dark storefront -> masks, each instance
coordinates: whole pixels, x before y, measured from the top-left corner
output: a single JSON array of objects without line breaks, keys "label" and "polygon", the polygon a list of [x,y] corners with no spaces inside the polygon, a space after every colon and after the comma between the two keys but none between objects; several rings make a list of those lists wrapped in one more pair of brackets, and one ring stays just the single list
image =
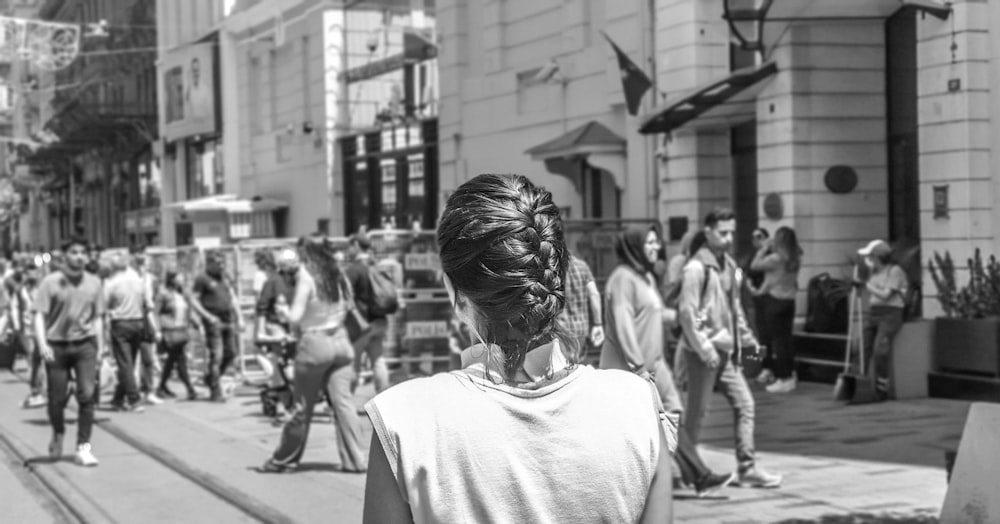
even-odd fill
[{"label": "dark storefront", "polygon": [[413,228],[415,223],[426,230],[436,227],[438,208],[437,196],[439,183],[437,137],[437,118],[432,118],[411,123],[394,125],[340,139],[340,147],[342,154],[346,201],[345,208],[346,231],[353,232],[364,224],[369,230],[390,227]]}]

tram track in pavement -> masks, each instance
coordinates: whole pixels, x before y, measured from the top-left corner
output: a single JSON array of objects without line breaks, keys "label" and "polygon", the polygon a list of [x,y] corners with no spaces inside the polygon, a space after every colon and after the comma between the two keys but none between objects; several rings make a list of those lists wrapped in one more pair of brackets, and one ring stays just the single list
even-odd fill
[{"label": "tram track in pavement", "polygon": [[[120,497],[108,502],[89,492],[90,482],[101,480],[89,475],[84,478],[72,473],[80,471],[100,471],[111,460],[118,459],[145,465],[144,471],[131,470],[138,478],[133,488],[140,493],[152,492],[161,478],[153,479],[151,485],[143,485],[150,475],[159,468],[160,477],[169,477],[170,490],[178,494],[178,507],[174,508],[174,519],[183,519],[186,512],[196,512],[205,518],[214,513],[218,517],[211,519],[220,523],[233,521],[248,522],[289,523],[295,520],[272,507],[261,503],[214,476],[198,470],[168,451],[133,434],[112,420],[99,418],[95,421],[94,432],[100,431],[113,440],[101,439],[101,449],[112,452],[111,458],[95,470],[81,468],[73,469],[40,466],[56,466],[46,455],[39,457],[37,450],[0,421],[0,453],[8,456],[12,463],[24,466],[15,474],[38,499],[40,504],[59,522],[123,522],[148,521],[141,515],[133,514],[119,515],[122,505],[115,506]],[[214,510],[205,508],[204,503],[216,500],[218,506]],[[26,384],[24,377],[15,372],[10,374]],[[187,501],[179,495],[187,492]],[[113,478],[121,483],[126,479]]]}]

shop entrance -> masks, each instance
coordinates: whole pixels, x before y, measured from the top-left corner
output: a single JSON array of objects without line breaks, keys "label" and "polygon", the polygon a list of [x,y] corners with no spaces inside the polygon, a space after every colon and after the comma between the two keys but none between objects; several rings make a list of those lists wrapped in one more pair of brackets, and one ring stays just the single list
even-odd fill
[{"label": "shop entrance", "polygon": [[889,239],[897,249],[897,258],[909,275],[911,283],[920,283],[920,254],[919,161],[917,79],[917,11],[912,8],[904,8],[886,21],[886,44],[888,181]]},{"label": "shop entrance", "polygon": [[757,127],[757,121],[751,121],[730,129],[732,168],[732,202],[737,224],[734,252],[738,261],[753,256],[752,233],[759,223],[758,202],[757,128]]}]

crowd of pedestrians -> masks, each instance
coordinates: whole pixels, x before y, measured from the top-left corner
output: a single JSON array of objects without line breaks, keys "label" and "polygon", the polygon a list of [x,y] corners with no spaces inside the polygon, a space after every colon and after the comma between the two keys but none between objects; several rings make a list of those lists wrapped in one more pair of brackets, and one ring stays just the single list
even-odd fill
[{"label": "crowd of pedestrians", "polygon": [[[3,268],[4,287],[0,293],[0,329],[5,341],[28,358],[30,391],[21,406],[27,409],[46,406],[53,433],[48,452],[54,460],[63,456],[64,414],[70,396],[75,397],[79,413],[75,461],[82,466],[98,465],[90,440],[96,407],[101,403],[102,383],[116,382],[107,409],[134,414],[178,396],[169,386],[175,371],[188,401],[226,402],[222,379],[234,362],[244,323],[234,286],[219,253],[206,252],[203,271],[188,286],[184,273],[169,267],[160,279],[147,269],[147,260],[142,247],[100,258],[103,250],[81,238],[71,238],[49,255],[16,255]],[[336,421],[342,451],[342,471],[364,472],[368,466],[360,441],[360,423],[351,400],[357,386],[362,354],[374,369],[376,387],[383,391],[390,383],[382,349],[389,311],[371,306],[379,294],[368,277],[378,270],[401,282],[402,265],[389,263],[387,269],[377,269],[366,234],[355,235],[347,254],[335,252],[323,238],[303,239],[298,246],[256,258],[263,277],[257,288],[253,340],[278,364],[269,386],[285,386],[291,397],[278,421],[286,421],[281,446],[261,470],[268,472],[292,471],[301,458],[315,404],[326,401]],[[201,377],[208,394],[199,393],[190,367],[194,332],[204,341],[204,368]],[[348,341],[345,326],[346,297],[351,297],[352,309],[361,309],[366,326],[360,340]],[[398,289],[392,290],[394,300],[399,300]]]},{"label": "crowd of pedestrians", "polygon": [[[738,231],[734,212],[719,208],[707,214],[701,227],[684,235],[678,253],[668,260],[659,225],[632,226],[619,233],[615,245],[618,262],[601,292],[588,265],[567,248],[558,209],[548,192],[518,175],[481,175],[460,186],[448,200],[438,231],[442,281],[455,314],[451,323],[452,371],[391,386],[384,350],[389,317],[401,307],[402,266],[392,256],[377,262],[366,234],[353,235],[346,253],[337,251],[324,236],[303,237],[296,246],[256,255],[253,342],[270,356],[274,371],[262,395],[277,394],[275,420],[283,424],[280,443],[258,471],[279,474],[296,470],[303,457],[315,408],[325,402],[335,422],[341,472],[368,472],[364,516],[368,522],[542,521],[567,522],[601,521],[660,522],[670,519],[672,490],[687,485],[701,497],[730,485],[776,489],[784,479],[759,465],[755,445],[756,404],[750,382],[756,380],[771,394],[791,393],[796,387],[793,329],[803,252],[792,228],[753,231],[754,252],[739,265],[733,253]],[[175,370],[189,402],[201,398],[190,369],[192,332],[200,332],[205,342],[204,384],[209,402],[226,402],[222,379],[235,359],[245,320],[221,255],[207,253],[203,271],[188,285],[184,274],[170,267],[160,279],[149,271],[142,249],[112,255],[106,266],[98,262],[99,249],[75,237],[48,258],[18,256],[5,270],[0,323],[9,343],[17,343],[30,358],[29,391],[24,408],[46,406],[53,433],[48,452],[54,459],[62,456],[67,402],[74,395],[79,410],[74,461],[83,466],[97,466],[91,439],[95,408],[100,402],[100,364],[109,354],[115,362],[117,383],[109,407],[133,414],[177,396],[169,386]],[[870,265],[871,324],[867,331],[879,390],[887,395],[890,342],[900,325],[907,292],[905,273],[891,262],[889,245],[876,240],[858,252]],[[699,455],[697,443],[712,394],[722,393],[733,411],[736,467],[730,472],[712,472]],[[365,362],[371,367],[376,396],[365,406],[375,432],[365,454],[360,423],[352,401]],[[745,365],[748,359],[763,359],[763,370],[751,377]]]}]

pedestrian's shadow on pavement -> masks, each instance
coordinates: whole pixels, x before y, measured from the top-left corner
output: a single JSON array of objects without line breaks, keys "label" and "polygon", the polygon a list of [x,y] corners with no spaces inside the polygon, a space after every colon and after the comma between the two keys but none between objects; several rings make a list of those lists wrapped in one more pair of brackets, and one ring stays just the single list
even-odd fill
[{"label": "pedestrian's shadow on pavement", "polygon": [[927,524],[939,522],[937,516],[929,511],[910,515],[890,514],[855,513],[834,515],[826,515],[813,519],[789,519],[775,522],[778,524]]},{"label": "pedestrian's shadow on pavement", "polygon": [[344,471],[340,465],[336,464],[313,462],[304,462],[297,465],[294,470],[290,470],[278,473],[265,471],[259,466],[248,467],[247,469],[261,474],[292,475],[299,473],[312,472],[331,473],[358,474],[364,472]]},{"label": "pedestrian's shadow on pavement", "polygon": [[57,459],[47,456],[40,456],[31,458],[24,461],[23,466],[25,468],[30,469],[37,465],[52,465],[61,462],[73,462],[73,456],[64,456]]},{"label": "pedestrian's shadow on pavement", "polygon": [[694,493],[675,493],[673,495],[673,500],[688,500],[711,501],[729,500],[731,497],[721,494],[715,494],[703,496],[699,496]]},{"label": "pedestrian's shadow on pavement", "polygon": [[[44,419],[31,419],[23,421],[24,423],[35,426],[51,426],[50,421],[46,418]],[[96,424],[107,422],[111,420],[110,417],[95,417],[94,422]],[[77,425],[77,418],[68,418],[63,422],[67,425]]]}]

